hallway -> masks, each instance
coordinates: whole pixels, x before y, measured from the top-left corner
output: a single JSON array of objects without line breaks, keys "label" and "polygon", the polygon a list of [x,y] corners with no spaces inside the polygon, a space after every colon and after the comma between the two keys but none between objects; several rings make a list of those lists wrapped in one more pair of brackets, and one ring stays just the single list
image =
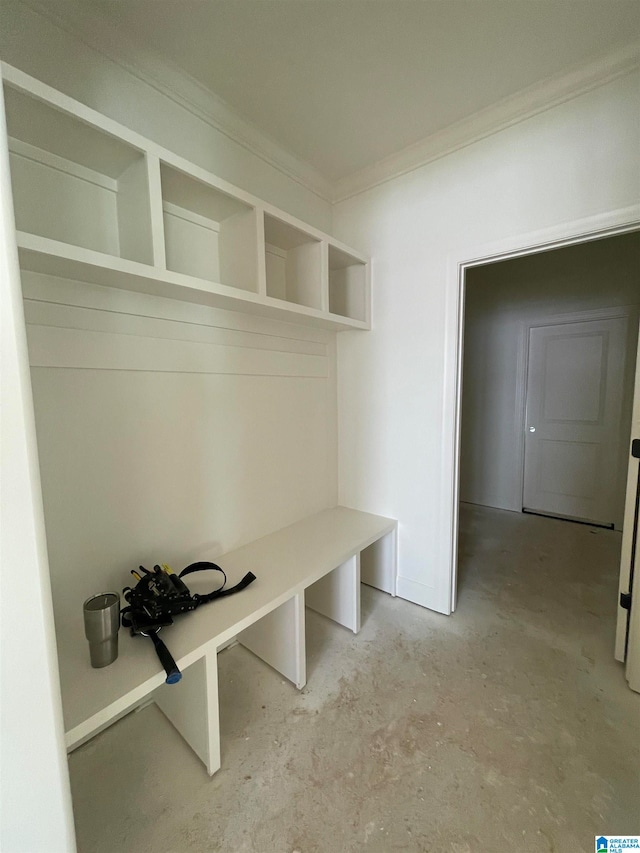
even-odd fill
[{"label": "hallway", "polygon": [[301,693],[240,646],[221,653],[219,660],[224,768],[212,779],[154,706],[129,716],[74,753],[70,759],[79,847],[85,853],[180,853],[184,851],[240,853],[340,853],[344,851],[481,853],[486,850],[508,850],[512,853],[592,853],[595,834],[637,833],[640,829],[640,696],[627,689],[622,666],[612,659],[620,534],[582,525],[463,504],[461,515],[459,603],[451,619],[367,588],[363,590],[363,629],[357,637],[310,612],[306,618],[311,654],[308,685]]}]

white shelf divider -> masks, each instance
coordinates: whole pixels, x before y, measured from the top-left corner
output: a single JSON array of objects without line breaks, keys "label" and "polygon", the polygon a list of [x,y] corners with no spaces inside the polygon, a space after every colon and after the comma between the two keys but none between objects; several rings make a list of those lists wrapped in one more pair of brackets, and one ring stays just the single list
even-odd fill
[{"label": "white shelf divider", "polygon": [[153,252],[153,266],[162,270],[166,270],[166,252],[164,230],[162,192],[161,183],[160,160],[155,154],[148,153],[146,159],[147,163],[149,192],[151,229]]}]

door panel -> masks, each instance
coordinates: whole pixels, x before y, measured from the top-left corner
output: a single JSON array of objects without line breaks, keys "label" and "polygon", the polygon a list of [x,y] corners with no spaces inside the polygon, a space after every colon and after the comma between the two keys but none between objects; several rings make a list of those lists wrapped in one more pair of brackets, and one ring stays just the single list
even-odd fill
[{"label": "door panel", "polygon": [[[559,334],[543,339],[544,354],[543,417],[546,421],[597,424],[602,419],[606,378],[605,374],[607,341],[602,333],[592,334],[572,334],[566,337]],[[536,333],[541,330],[531,330]]]},{"label": "door panel", "polygon": [[596,476],[598,468],[598,457],[599,445],[585,442],[553,441],[542,439],[540,450],[541,465],[538,474],[538,488],[539,492],[555,495],[565,495],[578,499],[589,499],[593,494],[596,487]]},{"label": "door panel", "polygon": [[[618,599],[618,611],[615,652],[616,659],[627,662],[626,674],[629,685],[633,690],[640,692],[640,596],[638,592],[640,584],[640,521],[638,517],[640,493],[640,461],[633,456],[629,446],[627,481],[621,553],[619,594],[631,594],[631,609],[623,609]],[[636,362],[636,369],[631,434],[631,441],[640,439],[640,350]]]},{"label": "door panel", "polygon": [[621,318],[535,327],[530,329],[527,381],[527,429],[525,439],[525,459],[523,509],[606,525],[621,524],[617,517],[616,486],[618,481],[623,387],[628,319]]}]

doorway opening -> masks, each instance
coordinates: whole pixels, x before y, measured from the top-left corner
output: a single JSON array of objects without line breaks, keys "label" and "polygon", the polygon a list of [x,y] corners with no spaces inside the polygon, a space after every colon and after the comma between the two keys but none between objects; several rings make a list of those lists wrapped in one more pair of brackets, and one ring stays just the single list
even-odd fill
[{"label": "doorway opening", "polygon": [[466,271],[460,458],[460,501],[520,512],[524,510],[621,529],[640,302],[640,232],[634,232],[475,267]]},{"label": "doorway opening", "polygon": [[[589,236],[560,247],[542,247],[505,260],[492,258],[461,266],[461,321],[458,497],[459,503],[458,576],[457,592],[464,595],[475,536],[478,553],[487,550],[486,529],[490,528],[496,560],[504,550],[495,540],[503,533],[517,554],[525,538],[550,536],[548,543],[529,541],[531,568],[542,576],[540,554],[550,558],[549,541],[561,542],[569,537],[568,527],[585,527],[584,531],[573,534],[573,553],[606,553],[610,566],[619,563],[620,534],[623,524],[640,308],[640,232],[630,227],[621,233]],[[610,576],[601,592],[612,597],[606,603],[613,622],[616,591]],[[553,571],[560,572],[567,561],[560,561]],[[554,595],[552,578],[547,593]]]}]

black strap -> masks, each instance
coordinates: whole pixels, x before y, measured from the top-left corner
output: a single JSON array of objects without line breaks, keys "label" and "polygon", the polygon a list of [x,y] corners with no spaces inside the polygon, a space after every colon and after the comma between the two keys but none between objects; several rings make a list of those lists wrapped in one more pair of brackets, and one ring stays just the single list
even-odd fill
[{"label": "black strap", "polygon": [[223,577],[222,585],[217,589],[207,594],[202,595],[194,593],[193,598],[197,601],[199,606],[221,597],[235,593],[245,588],[257,578],[252,572],[248,572],[237,584],[232,587],[225,589],[227,578],[226,574],[221,567],[216,564],[209,562],[196,562],[188,566],[179,573],[179,579],[189,574],[201,571],[217,571],[221,573]]},{"label": "black strap", "polygon": [[165,680],[167,684],[175,684],[181,680],[182,674],[177,665],[173,657],[163,642],[158,636],[157,631],[154,631],[148,634],[154,645],[156,653],[165,670],[166,676]]},{"label": "black strap", "polygon": [[120,613],[122,625],[124,627],[132,627],[132,622],[130,616],[132,609],[130,605],[126,607],[121,609]]}]

